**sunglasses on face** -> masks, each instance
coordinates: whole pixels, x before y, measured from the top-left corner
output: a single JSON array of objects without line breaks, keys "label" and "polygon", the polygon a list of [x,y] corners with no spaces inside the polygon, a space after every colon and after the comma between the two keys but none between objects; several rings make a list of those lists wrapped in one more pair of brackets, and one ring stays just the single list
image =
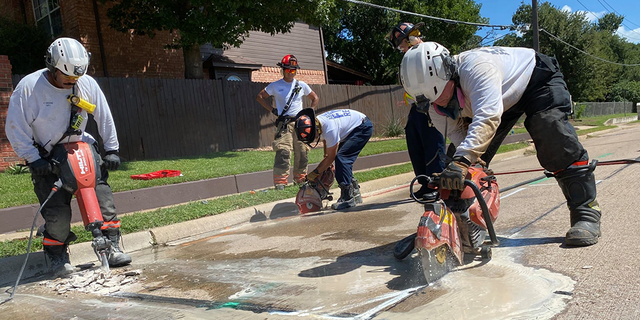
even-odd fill
[{"label": "sunglasses on face", "polygon": [[284,72],[287,73],[295,74],[296,73],[296,69],[284,69]]}]

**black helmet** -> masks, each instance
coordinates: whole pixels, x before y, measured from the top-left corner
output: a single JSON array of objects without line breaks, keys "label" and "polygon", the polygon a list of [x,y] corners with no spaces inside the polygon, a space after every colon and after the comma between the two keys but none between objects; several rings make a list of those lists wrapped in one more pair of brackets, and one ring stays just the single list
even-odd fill
[{"label": "black helmet", "polygon": [[284,69],[299,69],[298,61],[296,57],[294,55],[288,54],[282,58],[281,62],[277,63],[278,66]]},{"label": "black helmet", "polygon": [[410,36],[414,36],[418,37],[421,35],[418,29],[425,24],[421,22],[415,25],[406,21],[395,26],[390,32],[387,36],[387,39],[393,48],[398,48],[402,41],[403,40]]},{"label": "black helmet", "polygon": [[295,121],[295,132],[298,139],[299,140],[307,144],[309,144],[315,140],[317,135],[315,116],[315,111],[311,108],[305,108],[299,112],[296,116]]}]

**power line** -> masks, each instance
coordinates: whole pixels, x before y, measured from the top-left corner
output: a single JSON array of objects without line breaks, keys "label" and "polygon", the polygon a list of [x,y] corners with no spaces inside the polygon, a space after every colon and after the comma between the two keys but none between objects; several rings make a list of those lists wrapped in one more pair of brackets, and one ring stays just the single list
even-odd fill
[{"label": "power line", "polygon": [[[586,7],[580,0],[575,0],[578,2],[590,13],[597,19],[595,20],[599,20],[599,19],[593,12],[593,11]],[[627,27],[630,31],[638,34],[639,36],[640,34],[640,33],[634,31],[633,28],[631,28],[627,26],[623,23],[621,23],[622,25]],[[612,13],[606,8],[605,6],[605,10],[610,13]],[[640,40],[640,39],[630,37],[635,40]],[[604,5],[603,6],[604,8]]]},{"label": "power line", "polygon": [[568,43],[556,36],[552,34],[544,29],[540,28],[540,32],[541,31],[547,34],[556,40],[578,51],[591,57],[604,62],[622,66],[640,66],[640,62],[639,64],[626,64],[614,62],[595,56],[576,47]]},{"label": "power line", "polygon": [[[625,16],[621,14],[617,11],[605,0],[603,0],[611,9],[619,15],[623,16]],[[625,17],[626,20],[630,23],[639,27],[640,27],[640,25],[636,24],[629,20]],[[599,2],[601,1],[599,0],[598,0]]]},{"label": "power line", "polygon": [[391,11],[408,15],[411,15],[440,21],[452,24],[458,24],[469,25],[479,27],[487,27],[504,29],[515,28],[515,25],[498,25],[478,23],[462,21],[426,15],[407,11],[392,8],[370,3],[365,2],[356,0],[344,0],[352,3],[365,5],[377,8]]}]

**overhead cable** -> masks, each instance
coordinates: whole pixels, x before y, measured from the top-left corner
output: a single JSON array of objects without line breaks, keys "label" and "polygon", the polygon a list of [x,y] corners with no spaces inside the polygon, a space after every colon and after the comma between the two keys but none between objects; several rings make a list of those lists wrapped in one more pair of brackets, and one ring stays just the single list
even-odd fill
[{"label": "overhead cable", "polygon": [[[593,15],[596,20],[597,20],[601,19],[597,17],[594,12],[585,6],[580,0],[575,0],[578,2],[592,15]],[[630,29],[630,31],[639,35],[640,35],[640,33],[637,32],[623,23],[620,23],[624,26],[625,26]],[[610,13],[612,13],[606,8],[605,6],[605,10]],[[637,40],[637,38],[633,38],[631,39]],[[626,37],[628,37],[627,35]],[[604,5],[603,6],[604,8]]]},{"label": "overhead cable", "polygon": [[593,55],[576,47],[554,35],[544,29],[540,28],[540,30],[556,40],[563,43],[568,46],[585,54],[593,58],[604,62],[622,66],[640,66],[640,62],[639,64],[626,64],[615,62],[610,61]]},{"label": "overhead cable", "polygon": [[513,25],[498,25],[490,24],[478,23],[463,21],[454,20],[445,18],[431,16],[412,12],[396,9],[379,5],[361,1],[355,0],[344,0],[352,3],[365,5],[381,9],[387,10],[404,14],[427,18],[451,24],[460,24],[481,27],[501,28],[502,30],[512,28],[517,28]]},{"label": "overhead cable", "polygon": [[[629,20],[612,7],[606,0],[601,0],[603,1],[615,12],[619,15],[624,17],[624,20],[628,20],[626,21],[636,26],[640,27],[640,25],[637,24]],[[600,2],[600,0],[597,1]]]}]

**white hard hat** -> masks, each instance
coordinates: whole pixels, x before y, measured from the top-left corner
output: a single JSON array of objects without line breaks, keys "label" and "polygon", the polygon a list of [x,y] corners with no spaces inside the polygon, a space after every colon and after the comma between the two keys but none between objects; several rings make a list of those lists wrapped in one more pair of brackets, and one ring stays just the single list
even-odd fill
[{"label": "white hard hat", "polygon": [[402,61],[400,71],[400,78],[406,92],[415,98],[422,95],[433,102],[441,95],[447,83],[453,76],[454,70],[448,50],[440,44],[435,42],[424,42],[410,48],[405,54]]},{"label": "white hard hat", "polygon": [[53,42],[48,48],[45,57],[45,63],[49,71],[53,72],[57,69],[67,76],[72,76],[79,77],[85,74],[89,65],[90,55],[81,43],[75,39],[62,37],[55,40]]}]

